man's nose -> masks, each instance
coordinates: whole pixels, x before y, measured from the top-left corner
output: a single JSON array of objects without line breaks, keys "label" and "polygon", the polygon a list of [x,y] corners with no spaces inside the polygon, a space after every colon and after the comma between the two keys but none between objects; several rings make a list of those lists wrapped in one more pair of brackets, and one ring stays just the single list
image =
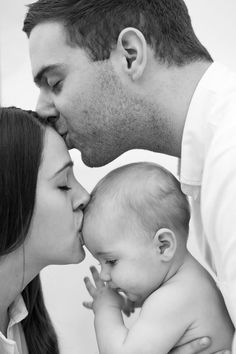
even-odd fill
[{"label": "man's nose", "polygon": [[36,112],[43,118],[47,119],[50,117],[54,117],[55,121],[58,116],[59,118],[59,113],[56,108],[52,99],[51,98],[50,93],[48,93],[43,90],[41,90],[39,95],[36,107]]},{"label": "man's nose", "polygon": [[111,280],[110,271],[109,272],[109,267],[107,267],[103,265],[100,272],[100,279],[105,282],[107,282]]}]

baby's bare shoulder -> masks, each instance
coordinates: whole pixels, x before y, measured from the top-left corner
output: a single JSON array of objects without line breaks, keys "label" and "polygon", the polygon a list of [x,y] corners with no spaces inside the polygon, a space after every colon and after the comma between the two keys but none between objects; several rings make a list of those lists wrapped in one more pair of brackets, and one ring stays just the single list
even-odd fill
[{"label": "baby's bare shoulder", "polygon": [[183,265],[179,271],[166,282],[149,297],[146,302],[150,307],[153,303],[153,306],[157,305],[175,309],[175,312],[180,311],[184,309],[188,312],[188,316],[195,318],[197,313],[200,311],[205,311],[206,308],[211,308],[211,311],[215,306],[218,310],[221,308],[225,309],[223,298],[215,282],[210,275],[194,258],[190,257],[187,262]]},{"label": "baby's bare shoulder", "polygon": [[185,272],[181,280],[183,283],[188,284],[188,290],[185,291],[188,293],[188,304],[186,310],[193,320],[193,324],[185,334],[185,335],[182,339],[187,341],[193,337],[207,335],[211,337],[214,345],[211,349],[211,352],[215,352],[221,349],[230,347],[234,330],[231,320],[227,311],[223,297],[215,282],[211,276],[198,262],[193,259],[191,266],[187,267]]},{"label": "baby's bare shoulder", "polygon": [[146,318],[156,318],[166,325],[171,332],[178,333],[180,339],[177,345],[181,345],[197,338],[209,335],[213,341],[213,345],[210,352],[214,352],[221,349],[230,347],[234,330],[223,300],[222,296],[214,281],[207,271],[197,262],[191,260],[178,272],[148,297],[143,306]]},{"label": "baby's bare shoulder", "polygon": [[[188,291],[188,296],[192,295],[195,299],[198,298],[200,303],[205,300],[206,302],[210,298],[222,298],[221,294],[213,278],[207,271],[197,260],[192,257],[190,258],[183,268],[183,272],[178,273],[179,279],[186,291]],[[185,286],[182,284],[186,284]]]}]

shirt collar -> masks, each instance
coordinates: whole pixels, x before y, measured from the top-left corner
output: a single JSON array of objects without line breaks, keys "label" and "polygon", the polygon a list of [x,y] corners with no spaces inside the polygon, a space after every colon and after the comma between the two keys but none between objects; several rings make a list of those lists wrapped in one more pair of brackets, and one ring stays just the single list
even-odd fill
[{"label": "shirt collar", "polygon": [[201,186],[204,161],[205,149],[205,142],[207,138],[206,134],[208,134],[206,129],[207,119],[206,119],[211,113],[212,107],[218,93],[223,89],[222,85],[223,79],[225,76],[226,68],[218,63],[213,62],[208,68],[200,80],[193,95],[188,111],[183,133],[181,152],[181,159],[179,165],[179,170],[180,180],[182,185]]},{"label": "shirt collar", "polygon": [[24,302],[22,295],[18,295],[14,302],[13,302],[9,308],[9,314],[10,320],[8,328],[9,329],[16,324],[21,322],[21,321],[27,317],[28,313],[27,309]]},{"label": "shirt collar", "polygon": [[0,352],[3,353],[8,354],[12,354],[16,353],[16,343],[14,339],[12,339],[12,334],[14,329],[14,325],[18,325],[28,314],[22,295],[18,295],[14,302],[10,305],[9,310],[9,315],[10,319],[7,331],[7,337],[5,337],[0,331]]}]

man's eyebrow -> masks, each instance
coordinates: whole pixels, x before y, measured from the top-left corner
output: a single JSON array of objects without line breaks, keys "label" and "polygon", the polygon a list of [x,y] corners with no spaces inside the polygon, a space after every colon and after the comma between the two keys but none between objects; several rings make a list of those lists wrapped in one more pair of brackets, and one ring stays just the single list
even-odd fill
[{"label": "man's eyebrow", "polygon": [[59,63],[55,63],[57,64],[48,65],[41,68],[39,72],[35,75],[34,80],[35,84],[40,87],[42,84],[43,79],[45,75],[51,72],[58,71],[56,70],[63,69],[64,67],[64,65]]},{"label": "man's eyebrow", "polygon": [[52,177],[50,177],[50,180],[54,178],[60,173],[64,170],[69,167],[73,167],[74,165],[73,161],[69,160],[71,161],[66,162],[61,168],[54,173]]}]

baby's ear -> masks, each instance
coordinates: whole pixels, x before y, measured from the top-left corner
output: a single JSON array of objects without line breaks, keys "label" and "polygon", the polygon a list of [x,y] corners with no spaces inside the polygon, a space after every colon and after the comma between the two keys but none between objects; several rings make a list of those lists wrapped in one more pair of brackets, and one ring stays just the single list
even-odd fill
[{"label": "baby's ear", "polygon": [[153,240],[155,248],[159,254],[161,260],[165,262],[167,262],[171,260],[174,256],[176,251],[177,245],[176,237],[174,232],[169,229],[165,228],[160,228],[156,233]]}]

